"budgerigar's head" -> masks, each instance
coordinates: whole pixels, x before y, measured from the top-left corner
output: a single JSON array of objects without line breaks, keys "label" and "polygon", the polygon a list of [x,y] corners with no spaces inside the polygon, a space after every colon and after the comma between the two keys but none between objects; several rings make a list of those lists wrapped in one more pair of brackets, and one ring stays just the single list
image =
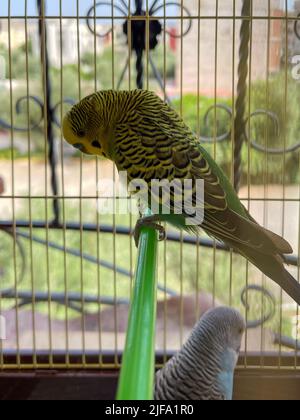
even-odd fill
[{"label": "budgerigar's head", "polygon": [[198,337],[199,346],[205,348],[204,352],[207,358],[207,364],[214,367],[211,369],[215,370],[218,391],[226,400],[231,400],[233,391],[233,380],[234,372],[238,359],[243,336],[246,326],[245,321],[239,312],[234,309],[226,307],[218,307],[206,312],[194,330],[195,337]]},{"label": "budgerigar's head", "polygon": [[229,349],[238,354],[240,350],[243,336],[246,326],[245,320],[237,310],[227,307],[217,307],[206,312],[200,321],[199,325],[205,325],[205,329],[209,331],[210,339],[216,342],[220,348]]},{"label": "budgerigar's head", "polygon": [[72,109],[68,112],[64,118],[62,128],[64,137],[68,143],[83,153],[91,155],[101,155],[105,156],[106,143],[107,139],[105,130],[103,102],[101,100],[101,93],[88,96],[72,107]]}]

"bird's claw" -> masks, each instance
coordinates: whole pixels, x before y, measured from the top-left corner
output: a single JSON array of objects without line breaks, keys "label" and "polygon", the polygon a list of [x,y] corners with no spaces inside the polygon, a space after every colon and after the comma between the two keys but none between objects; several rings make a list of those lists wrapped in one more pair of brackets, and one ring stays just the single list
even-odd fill
[{"label": "bird's claw", "polygon": [[166,232],[165,228],[161,225],[157,223],[158,220],[153,216],[148,216],[150,217],[145,217],[138,220],[135,227],[134,232],[134,237],[136,248],[137,246],[138,248],[141,231],[141,229],[144,227],[152,228],[159,232],[159,241],[164,241],[166,238]]}]

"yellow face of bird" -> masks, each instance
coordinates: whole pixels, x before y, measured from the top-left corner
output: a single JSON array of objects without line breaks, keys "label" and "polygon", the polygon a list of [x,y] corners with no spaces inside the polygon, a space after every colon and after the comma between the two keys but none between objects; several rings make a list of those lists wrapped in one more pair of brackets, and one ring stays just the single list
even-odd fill
[{"label": "yellow face of bird", "polygon": [[75,148],[85,154],[105,156],[105,140],[104,135],[105,131],[99,102],[96,100],[94,94],[81,101],[68,112],[64,118],[62,126],[63,136],[68,143]]}]

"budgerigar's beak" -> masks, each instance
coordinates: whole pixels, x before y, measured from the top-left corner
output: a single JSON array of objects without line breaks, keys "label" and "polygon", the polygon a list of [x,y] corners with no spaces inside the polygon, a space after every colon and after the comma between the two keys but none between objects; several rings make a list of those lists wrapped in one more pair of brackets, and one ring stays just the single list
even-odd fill
[{"label": "budgerigar's beak", "polygon": [[87,151],[85,147],[83,146],[80,150],[83,154],[87,155],[92,156],[93,154]]}]

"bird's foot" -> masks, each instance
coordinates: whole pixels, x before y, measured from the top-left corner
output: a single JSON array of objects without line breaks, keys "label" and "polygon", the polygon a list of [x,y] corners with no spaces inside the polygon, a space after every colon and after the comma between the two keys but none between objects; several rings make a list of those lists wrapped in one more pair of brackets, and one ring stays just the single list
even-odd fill
[{"label": "bird's foot", "polygon": [[141,229],[144,227],[152,228],[158,231],[159,233],[159,241],[161,241],[165,240],[166,236],[166,232],[164,227],[158,223],[160,221],[158,216],[147,216],[139,219],[136,224],[134,231],[134,238],[136,246],[138,248],[141,231]]}]

